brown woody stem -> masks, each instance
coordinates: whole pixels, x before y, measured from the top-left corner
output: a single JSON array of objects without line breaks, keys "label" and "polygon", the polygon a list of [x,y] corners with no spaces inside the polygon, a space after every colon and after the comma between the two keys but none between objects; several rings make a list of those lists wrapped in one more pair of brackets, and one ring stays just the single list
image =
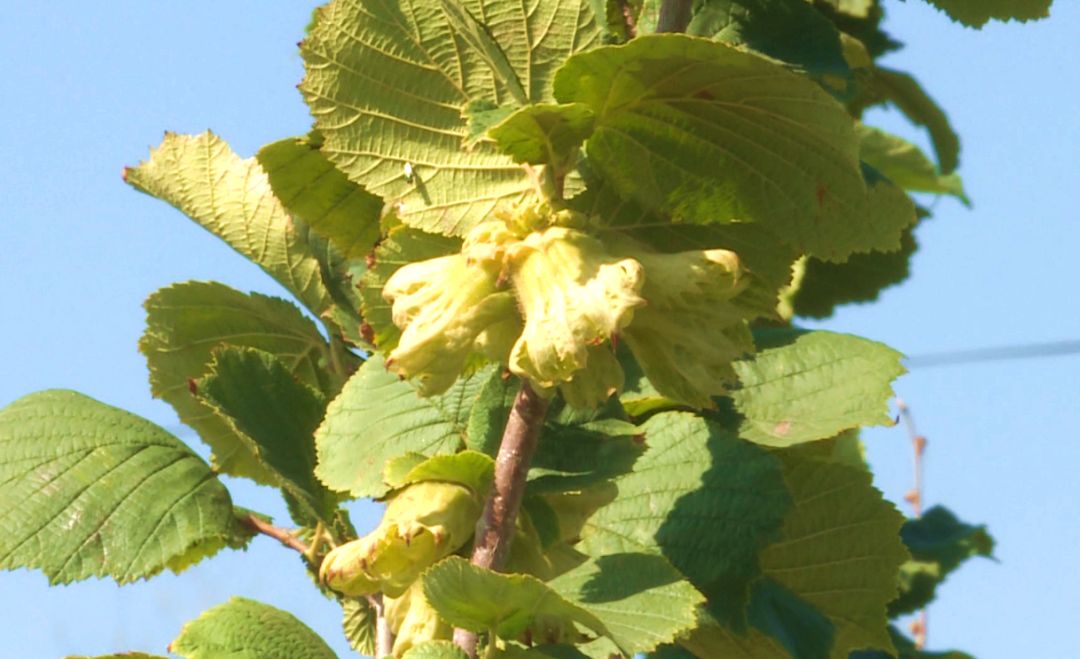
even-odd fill
[{"label": "brown woody stem", "polygon": [[663,0],[660,7],[656,28],[656,33],[684,33],[691,19],[693,0]]},{"label": "brown woody stem", "polygon": [[278,540],[281,544],[307,556],[310,548],[288,530],[274,526],[252,514],[250,514],[240,519],[243,524],[253,531]]},{"label": "brown woody stem", "polygon": [[[538,394],[526,379],[514,400],[495,462],[494,486],[487,500],[483,514],[478,522],[471,562],[475,565],[493,570],[500,570],[505,564],[514,535],[516,519],[524,493],[527,473],[538,442],[549,400]],[[456,628],[453,641],[471,657],[476,657],[477,637],[476,633]]]}]

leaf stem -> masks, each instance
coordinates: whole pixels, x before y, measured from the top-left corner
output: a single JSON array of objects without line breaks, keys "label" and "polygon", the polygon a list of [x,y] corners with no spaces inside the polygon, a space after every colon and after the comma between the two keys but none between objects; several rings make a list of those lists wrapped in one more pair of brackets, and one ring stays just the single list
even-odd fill
[{"label": "leaf stem", "polygon": [[656,33],[680,33],[685,32],[691,18],[693,0],[662,0],[659,12],[656,29]]},{"label": "leaf stem", "polygon": [[[487,500],[484,511],[478,522],[471,562],[475,565],[493,570],[499,570],[504,566],[514,535],[516,519],[524,493],[527,473],[538,442],[549,400],[535,391],[526,379],[514,400],[496,459],[493,489]],[[477,637],[475,632],[456,628],[453,641],[471,657],[476,657]]]},{"label": "leaf stem", "polygon": [[308,553],[310,551],[309,547],[289,530],[275,526],[265,521],[253,514],[249,514],[239,519],[242,523],[254,532],[276,539],[283,545],[292,549],[300,553],[310,560]]}]

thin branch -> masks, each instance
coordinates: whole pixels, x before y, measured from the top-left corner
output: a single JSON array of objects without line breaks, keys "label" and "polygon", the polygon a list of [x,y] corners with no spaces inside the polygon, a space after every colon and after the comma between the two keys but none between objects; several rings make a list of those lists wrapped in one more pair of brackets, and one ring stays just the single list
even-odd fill
[{"label": "thin branch", "polygon": [[274,526],[253,514],[246,515],[239,520],[252,531],[259,533],[278,540],[281,544],[307,556],[309,551],[309,547],[291,532],[286,529]]},{"label": "thin branch", "polygon": [[659,12],[656,29],[656,33],[684,33],[691,19],[693,0],[662,0]]},{"label": "thin branch", "polygon": [[[539,438],[549,401],[534,390],[526,379],[514,400],[496,459],[493,489],[487,500],[484,511],[478,522],[471,562],[475,565],[493,570],[499,570],[504,566],[513,539],[517,515],[524,494],[526,478]],[[453,641],[471,657],[476,657],[477,634],[456,628]]]},{"label": "thin branch", "polygon": [[386,657],[392,654],[394,641],[393,633],[391,631],[385,616],[383,598],[382,592],[367,597],[376,614],[376,618],[375,657]]},{"label": "thin branch", "polygon": [[[905,496],[905,500],[910,504],[915,518],[921,517],[923,513],[924,493],[923,469],[925,452],[927,443],[926,437],[918,433],[913,416],[907,404],[901,399],[897,397],[897,403],[901,418],[907,430],[912,443],[913,457],[913,487]],[[921,650],[926,647],[928,631],[928,616],[926,606],[919,610],[916,620],[912,622],[910,629],[913,635],[916,648]]]},{"label": "thin branch", "polygon": [[624,26],[625,34],[627,40],[632,39],[636,37],[637,28],[633,8],[627,0],[620,0],[619,4]]}]

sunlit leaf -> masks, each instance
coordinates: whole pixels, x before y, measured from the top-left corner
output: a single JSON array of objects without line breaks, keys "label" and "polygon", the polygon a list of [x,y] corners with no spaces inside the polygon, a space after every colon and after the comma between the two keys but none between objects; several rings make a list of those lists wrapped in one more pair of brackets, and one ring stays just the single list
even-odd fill
[{"label": "sunlit leaf", "polygon": [[0,411],[0,567],[8,570],[21,567],[41,569],[53,584],[107,576],[122,584],[153,576],[167,567],[177,572],[226,546],[243,547],[251,535],[239,525],[227,490],[201,458],[170,434],[149,421],[72,391],[50,390],[25,396]]},{"label": "sunlit leaf", "polygon": [[825,332],[805,332],[778,330],[757,333],[758,354],[734,364],[742,386],[731,393],[736,409],[745,417],[739,429],[740,437],[762,444],[781,447],[831,437],[847,429],[867,425],[888,425],[892,423],[887,404],[893,396],[891,382],[906,371],[900,363],[901,355],[884,345],[854,336]]},{"label": "sunlit leaf", "polygon": [[277,481],[258,461],[240,437],[198,399],[192,392],[196,380],[206,373],[215,350],[224,345],[255,348],[273,354],[302,382],[332,396],[334,387],[324,367],[330,361],[329,348],[314,324],[289,302],[255,293],[248,295],[217,283],[187,282],[158,290],[146,302],[147,328],[139,343],[140,351],[146,356],[152,393],[172,405],[183,422],[197,430],[200,436],[213,450],[212,462],[218,470],[231,475],[248,477],[267,485],[276,485]]},{"label": "sunlit leaf", "polygon": [[840,260],[855,252],[897,248],[901,231],[916,220],[913,204],[901,190],[861,166],[853,121],[844,108],[812,81],[773,61],[712,41],[668,34],[638,38],[623,46],[599,48],[570,58],[555,77],[555,96],[561,103],[583,102],[596,112],[595,129],[585,146],[589,162],[624,196],[685,221],[700,223],[759,222],[785,241],[823,259]]},{"label": "sunlit leaf", "polygon": [[220,659],[225,656],[234,659],[336,659],[336,655],[320,637],[293,615],[262,603],[235,596],[226,603],[206,611],[196,619],[186,624],[179,635],[170,645],[170,651],[188,659]]}]

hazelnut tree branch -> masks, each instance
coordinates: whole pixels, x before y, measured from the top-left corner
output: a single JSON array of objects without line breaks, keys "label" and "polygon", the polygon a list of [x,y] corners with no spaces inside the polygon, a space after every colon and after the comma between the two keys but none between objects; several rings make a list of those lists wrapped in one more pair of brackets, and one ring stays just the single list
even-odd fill
[{"label": "hazelnut tree branch", "polygon": [[309,547],[289,530],[277,527],[263,520],[257,516],[249,513],[248,515],[240,518],[241,523],[254,532],[276,539],[283,545],[292,549],[300,553],[306,557],[309,555]]},{"label": "hazelnut tree branch", "polygon": [[660,7],[656,27],[656,33],[684,33],[691,19],[693,0],[663,0]]},{"label": "hazelnut tree branch", "polygon": [[[517,516],[524,493],[527,473],[538,443],[549,401],[534,390],[526,379],[514,400],[496,459],[493,488],[477,526],[471,562],[475,565],[493,570],[500,570],[505,564],[513,538]],[[471,657],[476,657],[477,634],[467,630],[455,629],[453,641]]]}]

